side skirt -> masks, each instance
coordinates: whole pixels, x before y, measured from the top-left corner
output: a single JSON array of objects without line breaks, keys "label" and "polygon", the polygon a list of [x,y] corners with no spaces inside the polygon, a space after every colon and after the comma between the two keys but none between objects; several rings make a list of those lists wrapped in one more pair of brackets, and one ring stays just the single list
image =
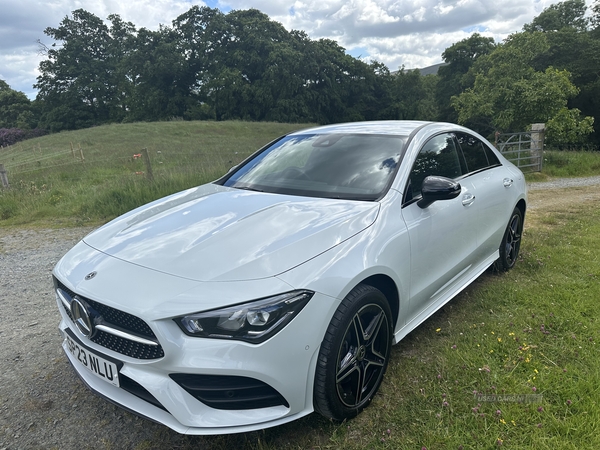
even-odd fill
[{"label": "side skirt", "polygon": [[499,257],[499,251],[497,250],[480,264],[470,271],[466,278],[462,278],[453,286],[443,290],[443,295],[428,308],[405,325],[394,334],[394,339],[393,343],[396,344],[417,327],[467,287],[492,265]]}]

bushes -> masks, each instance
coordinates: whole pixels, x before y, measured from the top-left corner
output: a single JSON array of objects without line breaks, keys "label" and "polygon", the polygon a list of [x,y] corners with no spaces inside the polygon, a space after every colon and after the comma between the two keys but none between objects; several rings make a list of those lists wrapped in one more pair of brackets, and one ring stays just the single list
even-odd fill
[{"label": "bushes", "polygon": [[43,129],[37,128],[29,130],[25,130],[18,128],[0,128],[0,146],[4,147],[12,145],[18,142],[23,140],[42,136],[48,133]]}]

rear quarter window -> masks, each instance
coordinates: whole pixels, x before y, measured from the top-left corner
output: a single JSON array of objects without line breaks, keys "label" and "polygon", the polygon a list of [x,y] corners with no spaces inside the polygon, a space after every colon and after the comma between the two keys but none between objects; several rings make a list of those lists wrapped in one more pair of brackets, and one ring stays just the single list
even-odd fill
[{"label": "rear quarter window", "polygon": [[468,171],[470,173],[486,169],[500,164],[500,163],[497,157],[489,147],[476,137],[467,133],[459,132],[456,136],[465,159]]}]

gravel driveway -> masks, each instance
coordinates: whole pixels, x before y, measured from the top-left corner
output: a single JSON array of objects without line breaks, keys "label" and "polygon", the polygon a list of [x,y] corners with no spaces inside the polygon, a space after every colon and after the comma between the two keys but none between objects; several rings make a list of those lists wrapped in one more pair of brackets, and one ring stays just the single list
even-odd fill
[{"label": "gravel driveway", "polygon": [[[57,327],[59,316],[51,286],[50,273],[57,260],[90,230],[82,228],[43,230],[0,228],[0,449],[137,448],[152,448],[153,438],[160,434],[162,441],[178,446],[184,438],[162,426],[134,416],[91,394],[83,385],[69,365],[62,349]],[[600,201],[600,176],[580,179],[565,179],[530,185],[530,211],[557,204],[578,201]],[[209,441],[194,441],[197,445]]]},{"label": "gravel driveway", "polygon": [[[51,270],[60,257],[91,229],[78,228],[51,230],[0,230],[0,359],[1,363],[0,384],[0,449],[132,448],[146,437],[151,437],[153,424],[121,411],[90,393],[74,374],[62,350],[57,327],[59,316],[50,280]],[[88,420],[97,426],[86,427]],[[109,445],[120,441],[119,445]]]}]

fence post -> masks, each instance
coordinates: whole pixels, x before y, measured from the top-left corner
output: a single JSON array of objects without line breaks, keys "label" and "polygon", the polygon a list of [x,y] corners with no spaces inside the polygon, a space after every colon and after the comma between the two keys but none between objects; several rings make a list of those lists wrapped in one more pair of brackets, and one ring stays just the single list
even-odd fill
[{"label": "fence post", "polygon": [[0,164],[0,178],[2,185],[3,188],[7,188],[11,187],[9,185],[7,173],[5,169],[3,164]]},{"label": "fence post", "polygon": [[545,123],[538,123],[532,124],[531,131],[531,143],[530,148],[532,159],[537,162],[537,171],[542,171],[543,161],[544,136],[545,134]]},{"label": "fence post", "polygon": [[149,156],[147,148],[143,148],[141,151],[146,167],[146,174],[149,181],[154,181],[151,165]]}]

